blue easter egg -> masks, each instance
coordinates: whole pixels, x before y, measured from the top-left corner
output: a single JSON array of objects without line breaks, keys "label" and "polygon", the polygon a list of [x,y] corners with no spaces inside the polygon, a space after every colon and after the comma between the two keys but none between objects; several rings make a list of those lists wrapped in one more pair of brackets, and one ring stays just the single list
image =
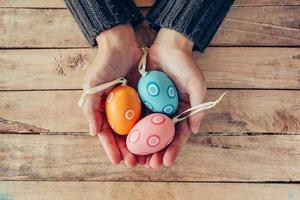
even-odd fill
[{"label": "blue easter egg", "polygon": [[174,84],[170,78],[164,73],[159,71],[149,71],[144,74],[140,79],[138,85],[138,92],[141,99],[144,104],[151,110],[155,112],[163,113],[167,115],[172,115],[177,111],[178,105],[178,95],[177,90]]}]

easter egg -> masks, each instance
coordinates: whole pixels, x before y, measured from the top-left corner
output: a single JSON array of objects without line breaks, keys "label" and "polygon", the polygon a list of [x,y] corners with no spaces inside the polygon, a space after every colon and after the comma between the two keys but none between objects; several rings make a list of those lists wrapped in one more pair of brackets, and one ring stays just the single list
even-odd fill
[{"label": "easter egg", "polygon": [[141,114],[141,103],[138,94],[135,89],[127,85],[121,85],[112,89],[107,96],[105,105],[105,109],[107,120],[111,128],[118,134],[123,135],[127,135],[139,119]]},{"label": "easter egg", "polygon": [[144,74],[140,79],[138,83],[138,92],[140,97],[142,101],[148,108],[154,112],[164,113],[165,114],[170,115],[174,114],[177,110],[178,104],[178,95],[177,90],[174,84],[170,78],[164,73],[159,71],[149,71]]},{"label": "easter egg", "polygon": [[163,114],[157,113],[153,113],[141,119],[132,129],[126,139],[126,144],[129,151],[137,155],[145,155],[157,152],[164,148],[173,140],[175,132],[175,128],[173,120],[167,116]]}]

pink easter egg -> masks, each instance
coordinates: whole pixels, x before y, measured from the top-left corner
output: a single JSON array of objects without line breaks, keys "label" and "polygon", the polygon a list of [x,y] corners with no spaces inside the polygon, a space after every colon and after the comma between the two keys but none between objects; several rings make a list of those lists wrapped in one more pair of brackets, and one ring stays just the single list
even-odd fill
[{"label": "pink easter egg", "polygon": [[164,148],[173,140],[175,132],[175,126],[173,120],[167,116],[163,114],[157,113],[153,113],[141,119],[131,130],[127,137],[126,142],[128,150],[133,153],[137,155],[145,155],[157,152]]}]

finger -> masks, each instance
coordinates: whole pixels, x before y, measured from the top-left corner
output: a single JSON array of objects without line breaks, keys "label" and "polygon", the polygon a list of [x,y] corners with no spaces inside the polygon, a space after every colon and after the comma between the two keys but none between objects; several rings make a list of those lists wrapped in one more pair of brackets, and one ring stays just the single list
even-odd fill
[{"label": "finger", "polygon": [[148,155],[147,154],[146,159],[144,167],[150,169],[151,168],[150,163],[151,155],[152,154]]},{"label": "finger", "polygon": [[146,157],[142,155],[137,155],[136,158],[137,158],[138,164],[143,166],[144,165],[146,161]]},{"label": "finger", "polygon": [[116,136],[116,138],[117,144],[120,150],[120,152],[125,163],[128,167],[133,168],[137,165],[137,161],[134,155],[128,150],[126,146],[125,139],[123,136]]},{"label": "finger", "polygon": [[[205,101],[207,91],[206,86],[202,73],[200,73],[200,75],[195,78],[193,78],[190,80],[187,89],[188,87],[187,93],[188,91],[191,107],[192,107],[202,103]],[[205,115],[205,113],[206,112],[202,111],[189,117],[189,123],[190,129],[193,133],[197,133],[199,130],[200,124]]]},{"label": "finger", "polygon": [[106,153],[110,160],[113,164],[119,164],[122,159],[121,154],[114,137],[111,129],[105,119],[103,123],[103,128],[101,132],[98,135],[98,137],[101,142]]},{"label": "finger", "polygon": [[87,120],[89,124],[89,131],[90,135],[94,136],[99,133],[101,132],[102,127],[102,123],[103,119],[101,113],[101,96],[97,94],[93,95],[92,95],[87,98],[82,108],[83,113]]},{"label": "finger", "polygon": [[151,157],[149,163],[151,168],[156,169],[158,169],[163,163],[163,156],[165,152],[165,150],[161,150],[161,151],[154,153]]},{"label": "finger", "polygon": [[190,135],[190,131],[188,125],[186,121],[183,121],[178,124],[176,133],[174,138],[170,145],[168,146],[164,155],[163,156],[163,164],[168,167],[172,166],[178,155],[183,145],[187,142]]}]

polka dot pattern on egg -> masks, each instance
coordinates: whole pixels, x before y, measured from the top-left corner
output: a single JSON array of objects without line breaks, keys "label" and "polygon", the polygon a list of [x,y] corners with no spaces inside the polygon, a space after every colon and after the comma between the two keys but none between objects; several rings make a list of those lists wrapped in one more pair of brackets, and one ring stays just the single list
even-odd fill
[{"label": "polka dot pattern on egg", "polygon": [[150,82],[149,84],[148,82],[147,89],[147,90],[149,94],[150,95],[154,97],[159,95],[160,90],[159,86],[155,83],[154,82]]},{"label": "polka dot pattern on egg", "polygon": [[111,121],[109,119],[108,122],[111,128],[114,129],[114,127]]},{"label": "polka dot pattern on egg", "polygon": [[[129,151],[135,154],[140,155],[145,155],[157,152],[161,150],[167,146],[172,140],[174,136],[175,132],[175,126],[173,120],[169,117],[164,114],[158,113],[153,113],[148,115],[140,120],[133,128],[126,139],[126,144]],[[139,131],[139,137],[137,132],[135,131]]]},{"label": "polka dot pattern on egg", "polygon": [[167,94],[168,92],[168,96],[171,98],[174,98],[176,94],[175,90],[173,86],[169,86],[168,89]]},{"label": "polka dot pattern on egg", "polygon": [[113,99],[114,95],[114,93],[112,92],[110,92],[107,98],[107,103],[111,103]]},{"label": "polka dot pattern on egg", "polygon": [[131,134],[129,139],[132,144],[136,143],[139,139],[140,137],[140,132],[137,130],[133,130]]},{"label": "polka dot pattern on egg", "polygon": [[150,147],[154,147],[158,145],[160,141],[160,139],[158,135],[152,135],[147,139],[147,143]]},{"label": "polka dot pattern on egg", "polygon": [[124,84],[115,87],[108,93],[105,102],[105,111],[106,117],[109,122],[110,126],[116,134],[123,135],[128,135],[131,130],[139,119],[141,114],[141,102],[138,95],[137,91],[132,87]]},{"label": "polka dot pattern on egg", "polygon": [[153,106],[148,102],[144,102],[144,103],[151,111],[153,108]]},{"label": "polka dot pattern on egg", "polygon": [[164,112],[168,114],[172,113],[174,110],[173,106],[171,105],[167,105],[163,108],[163,112]]},{"label": "polka dot pattern on egg", "polygon": [[179,101],[178,92],[176,87],[172,81],[164,72],[158,71],[153,70],[142,76],[138,84],[138,90],[139,96],[141,100],[152,112],[159,113],[163,113],[169,116],[173,115],[177,110]]},{"label": "polka dot pattern on egg", "polygon": [[134,117],[134,111],[132,109],[128,109],[125,113],[125,119],[128,120],[132,120]]},{"label": "polka dot pattern on egg", "polygon": [[165,117],[161,115],[155,115],[151,118],[151,122],[156,125],[159,125],[164,123],[165,119]]},{"label": "polka dot pattern on egg", "polygon": [[139,104],[141,104],[140,98],[139,97],[137,93],[137,99]]}]

